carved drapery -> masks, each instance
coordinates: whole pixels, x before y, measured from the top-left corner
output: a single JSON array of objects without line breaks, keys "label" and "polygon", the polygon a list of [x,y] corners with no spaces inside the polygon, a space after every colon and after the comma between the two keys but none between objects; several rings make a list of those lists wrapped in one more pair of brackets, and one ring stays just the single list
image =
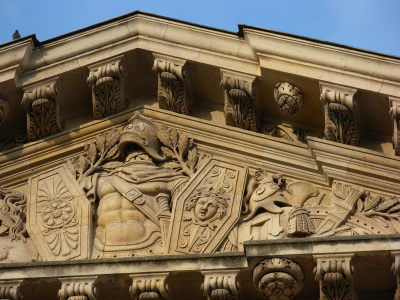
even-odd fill
[{"label": "carved drapery", "polygon": [[389,112],[392,118],[393,126],[393,134],[392,141],[395,153],[395,155],[399,156],[400,154],[400,98],[390,97],[389,96],[390,106],[390,112]]},{"label": "carved drapery", "polygon": [[240,270],[230,270],[228,271],[203,271],[201,275],[204,275],[204,282],[202,286],[204,296],[206,296],[208,300],[220,300],[237,299],[239,287],[237,281],[237,275]]},{"label": "carved drapery", "polygon": [[153,70],[157,72],[158,76],[158,101],[160,109],[165,109],[174,112],[186,115],[191,115],[191,103],[188,91],[186,79],[185,65],[186,61],[170,57],[162,56],[163,55],[153,54],[154,60]]},{"label": "carved drapery", "polygon": [[98,276],[86,276],[84,277],[78,277],[58,278],[62,285],[58,293],[58,300],[97,300],[97,290],[94,283]]},{"label": "carved drapery", "polygon": [[316,256],[315,258],[317,265],[315,272],[316,280],[319,281],[320,295],[320,300],[329,300],[333,299],[338,300],[352,300],[357,299],[355,295],[352,278],[351,260],[352,256],[333,256]]},{"label": "carved drapery", "polygon": [[1,280],[0,283],[0,299],[5,300],[18,300],[22,299],[22,297],[20,291],[20,287],[23,280]]},{"label": "carved drapery", "polygon": [[54,134],[63,130],[64,126],[64,122],[60,100],[60,95],[58,89],[58,81],[57,78],[44,82],[40,83],[24,88],[24,95],[22,101],[22,105],[27,113],[27,129],[28,141],[32,141]]},{"label": "carved drapery", "polygon": [[124,80],[122,74],[123,69],[122,66],[122,56],[87,67],[91,70],[87,79],[87,83],[92,90],[93,116],[94,119],[100,119],[122,111],[127,108],[127,98]]},{"label": "carved drapery", "polygon": [[169,273],[157,273],[153,274],[141,274],[129,275],[133,282],[130,288],[129,288],[131,299],[138,300],[138,299],[143,300],[147,300],[168,299],[168,285],[166,284],[166,280]]},{"label": "carved drapery", "polygon": [[349,145],[359,145],[359,138],[357,122],[355,93],[356,94],[357,90],[326,83],[320,83],[321,95],[321,100],[324,109],[325,127],[325,139]]},{"label": "carved drapery", "polygon": [[300,292],[303,286],[304,278],[304,273],[300,265],[290,259],[282,258],[270,258],[259,263],[254,270],[253,275],[253,281],[255,288],[269,300],[280,300],[291,299]]},{"label": "carved drapery", "polygon": [[254,76],[247,75],[223,70],[221,70],[221,85],[224,91],[225,102],[224,111],[226,124],[232,126],[257,132],[259,131],[259,122],[255,104],[255,96],[253,86]]},{"label": "carved drapery", "polygon": [[6,98],[0,96],[0,126],[5,121],[8,116],[9,110],[9,104]]}]

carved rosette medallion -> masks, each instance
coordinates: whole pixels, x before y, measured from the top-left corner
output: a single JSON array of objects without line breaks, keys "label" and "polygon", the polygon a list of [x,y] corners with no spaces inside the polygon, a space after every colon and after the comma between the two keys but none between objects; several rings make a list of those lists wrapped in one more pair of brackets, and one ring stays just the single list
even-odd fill
[{"label": "carved rosette medallion", "polygon": [[9,104],[5,97],[0,96],[0,125],[7,119],[9,111]]},{"label": "carved rosette medallion", "polygon": [[129,290],[131,295],[131,299],[138,300],[149,300],[168,299],[168,286],[166,283],[168,273],[157,273],[153,274],[141,274],[129,275],[132,280],[132,284]]},{"label": "carved rosette medallion", "polygon": [[247,75],[223,70],[221,70],[221,85],[224,91],[225,99],[224,113],[225,115],[226,124],[232,126],[257,132],[259,131],[259,121],[255,104],[255,96],[253,86],[254,76]]},{"label": "carved rosette medallion", "polygon": [[45,82],[36,84],[32,86],[24,88],[24,95],[21,103],[27,114],[27,127],[28,141],[33,141],[62,131],[65,125],[62,113],[61,103],[57,85],[57,78]]},{"label": "carved rosette medallion", "polygon": [[287,82],[280,82],[275,85],[274,92],[274,97],[277,104],[281,112],[285,114],[292,115],[296,114],[303,106],[303,97],[302,93],[300,89],[294,85]]},{"label": "carved rosette medallion", "polygon": [[325,83],[320,83],[321,95],[321,101],[324,107],[325,127],[324,135],[326,139],[344,144],[353,145],[359,145],[359,138],[356,112],[355,110],[356,106],[355,95],[357,90]]},{"label": "carved rosette medallion", "polygon": [[186,61],[170,57],[162,56],[163,55],[153,54],[154,60],[153,70],[157,72],[158,76],[158,101],[160,109],[165,109],[174,112],[186,115],[191,115],[191,103],[187,87],[186,78],[186,73],[184,68]]},{"label": "carved rosette medallion", "polygon": [[390,106],[390,110],[389,112],[392,118],[393,128],[393,134],[392,141],[395,153],[395,155],[399,156],[400,154],[400,98],[390,97],[389,96]]},{"label": "carved rosette medallion", "polygon": [[304,278],[304,273],[300,265],[289,259],[283,258],[270,258],[272,259],[267,259],[259,263],[254,270],[253,275],[253,281],[255,288],[269,300],[282,300],[291,299],[300,292],[303,286]]},{"label": "carved rosette medallion", "polygon": [[213,159],[205,165],[203,169],[196,174],[182,192],[178,198],[176,204],[173,208],[172,217],[172,226],[169,235],[169,241],[168,248],[170,254],[187,253],[206,253],[215,252],[227,236],[229,232],[239,220],[243,194],[245,186],[247,174],[247,169],[238,165],[230,164],[214,159]]},{"label": "carved rosette medallion", "polygon": [[81,259],[88,258],[90,249],[90,238],[91,216],[90,203],[83,194],[82,190],[63,165],[44,173],[33,176],[30,180],[30,194],[27,219],[27,230],[43,260],[58,260]]},{"label": "carved rosette medallion", "polygon": [[122,74],[122,62],[121,64],[122,56],[111,60],[104,61],[91,66],[89,66],[90,73],[87,79],[87,83],[92,89],[93,115],[94,119],[100,119],[125,110],[127,107],[127,98],[124,80]]}]

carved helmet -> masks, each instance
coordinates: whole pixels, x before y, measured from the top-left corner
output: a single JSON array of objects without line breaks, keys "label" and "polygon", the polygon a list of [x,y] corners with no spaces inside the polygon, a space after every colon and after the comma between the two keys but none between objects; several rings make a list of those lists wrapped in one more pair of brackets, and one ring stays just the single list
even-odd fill
[{"label": "carved helmet", "polygon": [[129,123],[124,129],[120,136],[119,149],[122,156],[126,156],[127,155],[126,151],[129,145],[134,144],[139,146],[146,151],[149,156],[158,161],[163,161],[167,158],[163,154],[161,150],[161,143],[157,136],[158,128],[149,120],[145,117],[139,114],[135,114],[129,121]]}]

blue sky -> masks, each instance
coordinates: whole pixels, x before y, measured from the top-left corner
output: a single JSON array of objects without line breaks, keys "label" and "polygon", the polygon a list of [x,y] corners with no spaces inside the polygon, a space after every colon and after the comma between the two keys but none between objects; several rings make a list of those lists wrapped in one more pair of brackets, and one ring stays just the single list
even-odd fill
[{"label": "blue sky", "polygon": [[14,30],[18,29],[22,36],[35,33],[40,42],[72,31],[134,11],[138,10],[236,32],[239,24],[246,24],[333,42],[384,53],[400,56],[400,0],[253,0],[231,1],[217,0],[187,1],[161,0],[98,0],[94,1],[88,0],[0,0],[0,44],[10,41]]}]

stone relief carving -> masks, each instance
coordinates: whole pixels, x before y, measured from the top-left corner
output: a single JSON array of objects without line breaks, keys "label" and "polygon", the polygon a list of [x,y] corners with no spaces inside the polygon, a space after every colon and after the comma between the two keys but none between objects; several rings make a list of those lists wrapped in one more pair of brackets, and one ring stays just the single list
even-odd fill
[{"label": "stone relief carving", "polygon": [[27,113],[27,131],[28,141],[32,141],[54,134],[63,130],[64,126],[64,122],[59,94],[57,86],[57,78],[52,80],[35,85],[24,89],[24,95],[22,101],[22,105]]},{"label": "stone relief carving", "polygon": [[400,98],[390,97],[389,96],[390,108],[389,114],[390,114],[392,118],[393,128],[393,136],[392,140],[394,148],[395,154],[396,156],[400,155]]},{"label": "stone relief carving", "polygon": [[20,292],[20,287],[23,282],[23,280],[1,280],[0,283],[0,299],[1,299],[19,300],[23,298]]},{"label": "stone relief carving", "polygon": [[240,270],[231,270],[227,271],[222,271],[218,272],[212,271],[203,271],[201,275],[204,275],[204,283],[202,284],[202,288],[204,296],[206,296],[208,300],[224,300],[237,299],[239,290],[239,287],[237,281],[237,275]]},{"label": "stone relief carving", "polygon": [[324,107],[325,127],[325,139],[349,145],[359,145],[359,137],[357,123],[355,93],[356,95],[357,90],[325,83],[320,83],[321,95],[321,101]]},{"label": "stone relief carving", "polygon": [[0,125],[7,119],[9,111],[9,104],[6,98],[0,96]]},{"label": "stone relief carving", "polygon": [[289,141],[301,142],[302,143],[307,143],[307,137],[311,136],[314,137],[323,138],[323,135],[319,133],[305,130],[305,129],[296,128],[289,125],[282,125],[273,123],[269,122],[271,123],[264,124],[261,129],[261,132],[268,135],[276,137],[280,137],[285,139]]},{"label": "stone relief carving", "polygon": [[98,276],[89,277],[91,276],[87,276],[85,277],[76,277],[58,278],[62,285],[58,293],[58,300],[97,300],[97,290],[94,283]]},{"label": "stone relief carving", "polygon": [[268,300],[282,300],[291,299],[302,290],[304,279],[304,273],[300,265],[292,260],[284,258],[270,258],[272,259],[267,259],[259,263],[255,268],[253,274],[253,282],[256,290],[263,294]]},{"label": "stone relief carving", "polygon": [[26,134],[17,134],[19,135],[9,137],[0,141],[0,150],[1,152],[4,151],[20,146],[21,146],[28,141],[27,136]]},{"label": "stone relief carving", "polygon": [[300,89],[294,85],[287,82],[278,82],[274,88],[274,97],[277,104],[281,112],[285,114],[292,115],[296,114],[303,106],[303,97],[302,93]]},{"label": "stone relief carving", "polygon": [[141,274],[129,275],[133,282],[129,289],[132,299],[139,300],[168,299],[168,285],[166,284],[166,280],[169,273],[158,273],[154,274]]},{"label": "stone relief carving", "polygon": [[25,195],[15,190],[6,188],[0,188],[0,236],[4,235],[8,235],[10,240],[20,239],[25,242],[26,225],[25,224],[25,211],[26,207],[27,199]]},{"label": "stone relief carving", "polygon": [[341,257],[335,256],[326,257],[322,256],[320,257],[316,257],[317,265],[315,270],[316,280],[319,281],[320,291],[320,300],[327,300],[334,299],[343,300],[352,300],[357,299],[355,295],[352,279],[351,260],[351,256],[345,256]]},{"label": "stone relief carving", "polygon": [[232,126],[257,132],[259,131],[259,121],[255,104],[255,96],[253,86],[254,76],[250,76],[238,73],[230,72],[225,70],[221,70],[221,85],[224,91],[225,99],[225,104],[224,109],[226,124]]},{"label": "stone relief carving", "polygon": [[88,67],[90,71],[89,75],[87,79],[87,83],[92,90],[93,114],[93,119],[99,119],[122,111],[126,109],[128,104],[128,101],[126,93],[124,80],[122,74],[122,57],[118,57],[111,60],[108,60]]},{"label": "stone relief carving", "polygon": [[153,70],[157,72],[158,78],[158,101],[160,109],[165,109],[174,112],[186,115],[191,115],[191,102],[187,86],[185,67],[186,61],[175,58],[154,54],[154,61]]}]

